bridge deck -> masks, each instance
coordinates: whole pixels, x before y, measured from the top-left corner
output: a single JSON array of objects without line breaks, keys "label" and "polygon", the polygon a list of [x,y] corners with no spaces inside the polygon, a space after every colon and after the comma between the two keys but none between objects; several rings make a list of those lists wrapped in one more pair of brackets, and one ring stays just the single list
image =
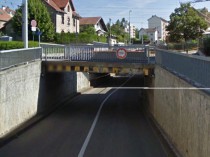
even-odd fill
[{"label": "bridge deck", "polygon": [[[85,45],[81,46],[76,45],[72,46],[71,46],[55,47],[56,46],[48,47],[43,47],[43,58],[42,58],[45,62],[46,68],[48,72],[53,72],[76,71],[94,72],[103,73],[139,73],[143,71],[149,71],[149,69],[153,69],[155,61],[154,58],[149,55],[149,47],[137,46],[118,47],[98,46],[89,46]],[[149,72],[144,72],[147,73]]]},{"label": "bridge deck", "polygon": [[60,61],[43,61],[43,66],[45,67],[44,69],[48,72],[68,72],[72,71],[83,72],[105,73],[140,73],[144,72],[145,75],[147,75],[150,73],[148,72],[153,70],[155,65],[154,64],[150,64],[130,63],[116,63],[98,62],[85,62],[87,61],[79,62]]}]

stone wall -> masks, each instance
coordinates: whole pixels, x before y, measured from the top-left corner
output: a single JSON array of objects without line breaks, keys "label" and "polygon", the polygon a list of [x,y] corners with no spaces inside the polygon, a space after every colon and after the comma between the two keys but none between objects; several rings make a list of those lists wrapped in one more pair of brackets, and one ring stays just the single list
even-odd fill
[{"label": "stone wall", "polygon": [[[154,94],[154,101],[149,100],[149,109],[152,115],[156,121],[164,131],[169,139],[175,147],[183,157],[209,157],[210,155],[210,96],[202,91],[197,89],[185,89],[192,86],[180,78],[165,70],[158,66],[156,66],[155,73],[155,79],[150,81],[150,85],[153,86],[152,81],[153,81],[155,87],[167,87],[171,88],[171,89],[159,89],[151,90],[148,94],[148,98],[153,97]],[[184,87],[184,89],[173,89],[173,87],[178,88]]]}]

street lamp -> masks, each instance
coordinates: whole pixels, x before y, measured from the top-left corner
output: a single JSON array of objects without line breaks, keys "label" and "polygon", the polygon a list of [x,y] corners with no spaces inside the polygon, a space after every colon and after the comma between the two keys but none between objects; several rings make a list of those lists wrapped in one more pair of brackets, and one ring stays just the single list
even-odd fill
[{"label": "street lamp", "polygon": [[131,34],[130,31],[131,33],[130,22],[130,14],[132,11],[133,10],[129,10],[129,44],[131,44]]},{"label": "street lamp", "polygon": [[112,42],[111,37],[111,18],[109,18],[110,28],[109,40],[109,44],[111,47],[111,40]]},{"label": "street lamp", "polygon": [[24,41],[24,48],[28,48],[28,0],[22,0],[22,1],[24,8],[22,14],[23,25],[22,26],[22,37]]}]

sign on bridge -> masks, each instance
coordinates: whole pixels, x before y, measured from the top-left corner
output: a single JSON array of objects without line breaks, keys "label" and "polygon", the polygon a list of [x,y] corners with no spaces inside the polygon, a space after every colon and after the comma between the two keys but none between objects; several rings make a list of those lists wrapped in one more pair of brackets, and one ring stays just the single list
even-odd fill
[{"label": "sign on bridge", "polygon": [[116,54],[117,58],[121,59],[125,59],[127,55],[127,53],[126,49],[122,48],[119,48],[116,52]]}]

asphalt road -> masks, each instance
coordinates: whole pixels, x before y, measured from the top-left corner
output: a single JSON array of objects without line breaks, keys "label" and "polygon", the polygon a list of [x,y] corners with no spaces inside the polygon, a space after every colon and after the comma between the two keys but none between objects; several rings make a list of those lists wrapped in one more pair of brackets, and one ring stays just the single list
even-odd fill
[{"label": "asphalt road", "polygon": [[119,77],[113,78],[99,87],[90,90],[74,98],[49,116],[32,127],[1,148],[0,149],[0,157],[84,157],[163,157],[168,157],[167,152],[157,134],[144,114],[142,100],[142,89],[129,88],[125,89],[121,87],[141,87],[143,84],[143,78],[140,76],[134,76],[132,77]]}]

